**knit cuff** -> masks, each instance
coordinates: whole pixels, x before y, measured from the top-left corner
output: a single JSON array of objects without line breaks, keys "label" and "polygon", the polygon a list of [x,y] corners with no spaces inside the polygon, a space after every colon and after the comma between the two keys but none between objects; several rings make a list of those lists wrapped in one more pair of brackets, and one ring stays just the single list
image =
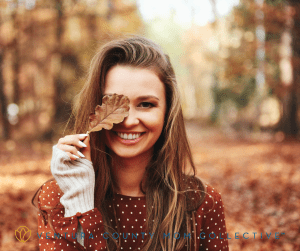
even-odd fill
[{"label": "knit cuff", "polygon": [[86,159],[79,158],[75,160],[71,160],[67,153],[57,148],[56,144],[53,148],[53,154],[51,162],[51,171],[59,186],[64,194],[60,200],[65,209],[65,217],[69,217],[75,215],[77,212],[84,213],[94,208],[94,195],[95,179],[95,175],[93,167],[92,162]]}]

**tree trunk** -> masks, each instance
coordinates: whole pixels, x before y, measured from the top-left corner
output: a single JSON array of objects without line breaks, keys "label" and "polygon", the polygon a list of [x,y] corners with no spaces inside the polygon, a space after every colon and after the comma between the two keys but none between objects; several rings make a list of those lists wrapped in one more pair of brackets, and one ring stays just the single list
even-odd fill
[{"label": "tree trunk", "polygon": [[55,92],[54,96],[55,112],[54,120],[55,124],[61,122],[62,117],[61,119],[62,112],[64,109],[64,102],[63,102],[61,97],[62,95],[65,91],[61,78],[61,72],[62,54],[61,49],[63,29],[63,25],[62,21],[63,15],[63,9],[62,0],[56,0],[56,7],[58,14],[57,18],[56,39],[56,46],[55,53],[58,54],[60,62],[59,61],[60,66],[56,68],[57,70],[54,77]]},{"label": "tree trunk", "polygon": [[283,99],[283,115],[281,121],[281,129],[285,134],[289,136],[293,136],[293,137],[297,135],[299,131],[298,124],[298,119],[297,115],[298,111],[298,100],[299,92],[300,74],[299,70],[300,66],[300,8],[298,0],[289,0],[290,5],[293,9],[294,14],[292,18],[293,18],[293,24],[291,25],[292,45],[291,43],[293,55],[292,65],[293,71],[293,79],[290,85],[286,87],[286,92]]},{"label": "tree trunk", "polygon": [[291,136],[296,136],[298,132],[297,113],[297,96],[295,92],[289,92],[285,94],[283,101],[283,115],[281,121],[281,129],[286,135]]},{"label": "tree trunk", "polygon": [[15,11],[12,17],[14,21],[14,29],[16,33],[16,35],[13,44],[15,48],[14,47],[13,58],[13,70],[14,74],[13,85],[14,90],[13,97],[13,101],[15,104],[19,104],[20,97],[19,84],[19,76],[20,66],[19,43],[20,40],[19,35],[19,31],[17,15],[16,11]]},{"label": "tree trunk", "polygon": [[2,67],[3,63],[3,50],[0,50],[0,101],[1,111],[2,127],[3,132],[2,134],[4,139],[9,139],[10,135],[10,128],[8,119],[7,114],[7,102],[6,97],[4,91],[4,86],[3,71]]}]

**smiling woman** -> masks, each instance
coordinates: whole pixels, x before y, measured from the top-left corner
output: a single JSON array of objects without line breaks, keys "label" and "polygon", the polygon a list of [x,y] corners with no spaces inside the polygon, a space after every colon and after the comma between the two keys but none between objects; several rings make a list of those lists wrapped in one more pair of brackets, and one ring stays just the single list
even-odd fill
[{"label": "smiling woman", "polygon": [[[158,45],[148,39],[138,36],[115,40],[103,46],[94,56],[86,83],[79,95],[74,108],[75,120],[74,134],[61,138],[53,148],[53,154],[51,162],[51,170],[55,180],[45,183],[39,192],[39,234],[40,250],[132,250],[228,250],[223,204],[219,193],[213,188],[202,183],[195,175],[195,169],[186,135],[175,75],[168,56],[164,54]],[[81,134],[89,129],[89,115],[99,103],[103,96],[112,93],[122,94],[129,98],[129,114],[120,124],[115,124],[111,130]]]},{"label": "smiling woman", "polygon": [[129,161],[133,158],[137,159],[144,158],[150,159],[153,153],[153,149],[154,143],[158,140],[163,128],[166,105],[164,85],[154,71],[147,69],[143,69],[126,66],[121,66],[117,65],[110,69],[106,77],[105,86],[105,93],[121,93],[129,98],[130,102],[130,109],[129,116],[121,123],[114,126],[113,130],[109,131],[106,131],[106,144],[114,154],[114,158],[120,157],[125,158]]}]

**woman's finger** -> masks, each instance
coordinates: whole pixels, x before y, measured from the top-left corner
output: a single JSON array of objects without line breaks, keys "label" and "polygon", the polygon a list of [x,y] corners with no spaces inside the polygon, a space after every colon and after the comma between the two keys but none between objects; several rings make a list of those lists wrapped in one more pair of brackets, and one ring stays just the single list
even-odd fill
[{"label": "woman's finger", "polygon": [[83,157],[81,158],[85,157],[84,154],[83,154],[79,151],[78,151],[76,147],[68,145],[62,144],[56,147],[60,148],[59,149],[78,157]]},{"label": "woman's finger", "polygon": [[85,156],[86,159],[91,161],[91,154],[90,145],[90,141],[89,136],[85,138],[83,144],[84,142],[87,147],[82,148],[81,151]]},{"label": "woman's finger", "polygon": [[58,145],[63,145],[61,144],[69,145],[73,145],[79,148],[87,147],[85,143],[81,142],[87,137],[87,134],[79,134],[75,135],[68,135],[63,138],[60,138],[58,142]]},{"label": "woman's finger", "polygon": [[69,156],[71,160],[75,160],[79,158],[77,155],[74,155],[68,152],[67,153],[68,157]]}]

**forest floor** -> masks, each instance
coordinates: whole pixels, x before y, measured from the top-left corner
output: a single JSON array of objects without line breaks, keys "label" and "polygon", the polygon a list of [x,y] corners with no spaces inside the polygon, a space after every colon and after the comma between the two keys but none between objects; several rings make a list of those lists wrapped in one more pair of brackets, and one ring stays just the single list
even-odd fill
[{"label": "forest floor", "polygon": [[[231,251],[245,250],[254,251],[266,250],[279,251],[296,251],[300,249],[300,141],[287,141],[277,142],[273,140],[255,140],[231,139],[223,135],[219,130],[194,123],[187,123],[187,129],[197,170],[197,175],[204,181],[216,188],[222,195],[222,199],[225,206],[226,223],[229,239],[229,246]],[[0,143],[0,157],[1,161],[0,178],[0,250],[7,251],[23,250],[38,251],[37,222],[37,212],[31,204],[31,199],[39,186],[52,177],[50,172],[51,144],[35,142],[25,144],[8,141]],[[21,226],[27,226],[31,231],[31,238],[25,243],[18,242],[15,237],[15,230]]]}]

